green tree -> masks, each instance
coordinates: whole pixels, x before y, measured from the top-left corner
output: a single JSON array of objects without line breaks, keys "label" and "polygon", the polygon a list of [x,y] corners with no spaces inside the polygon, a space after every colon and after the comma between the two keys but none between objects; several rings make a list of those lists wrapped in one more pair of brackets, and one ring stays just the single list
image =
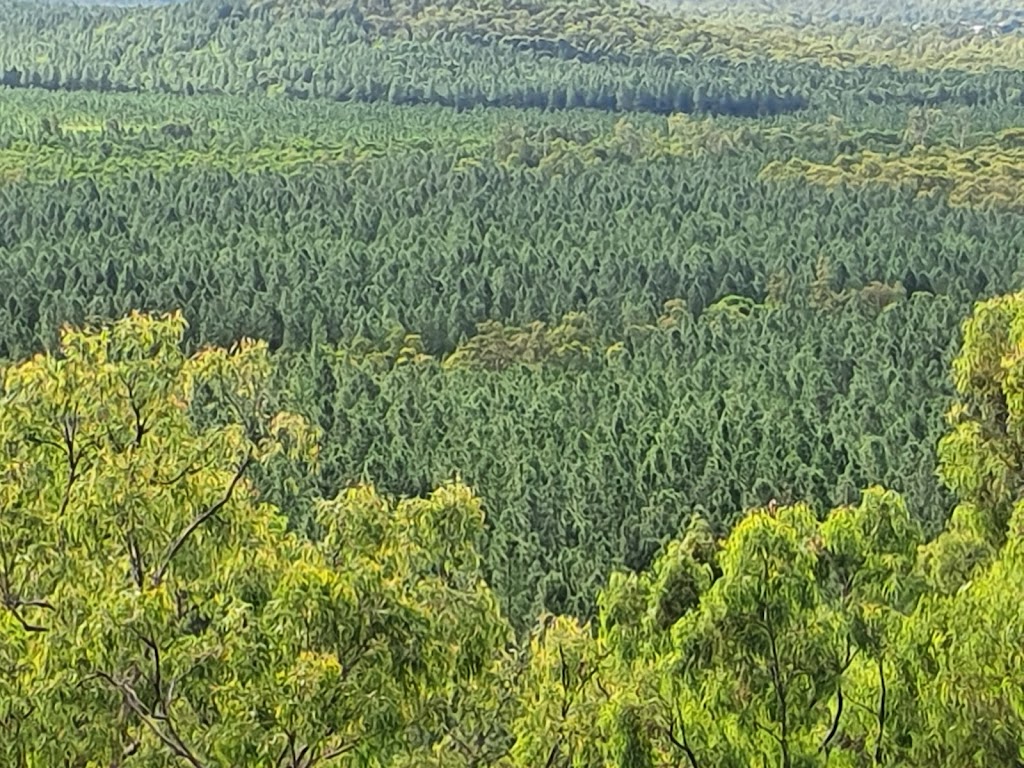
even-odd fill
[{"label": "green tree", "polygon": [[391,503],[362,485],[316,505],[323,540],[315,543],[289,531],[280,511],[260,501],[250,473],[279,456],[313,462],[317,435],[295,414],[271,412],[265,386],[270,367],[266,344],[248,341],[188,357],[179,350],[185,324],[179,315],[157,318],[137,314],[104,328],[62,331],[60,349],[4,370],[0,420],[0,763],[13,766],[292,766],[334,765],[342,756],[364,765],[403,749],[415,722],[432,741],[441,731],[427,704],[491,665],[507,631],[493,596],[482,580],[474,544],[484,525],[480,504],[464,486],[443,487],[428,498]]},{"label": "green tree", "polygon": [[992,560],[1006,539],[1007,524],[1016,503],[1024,496],[1024,323],[1024,294],[1013,294],[979,303],[964,324],[962,349],[952,365],[957,398],[947,414],[951,430],[938,444],[939,477],[959,501],[945,530],[927,546],[920,567],[934,588],[951,595],[969,580],[976,567]]}]

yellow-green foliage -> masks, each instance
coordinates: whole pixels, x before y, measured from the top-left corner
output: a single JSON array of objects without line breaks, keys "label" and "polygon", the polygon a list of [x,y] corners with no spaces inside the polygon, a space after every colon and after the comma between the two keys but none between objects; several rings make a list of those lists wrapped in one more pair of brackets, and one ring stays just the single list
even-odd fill
[{"label": "yellow-green foliage", "polygon": [[525,768],[550,755],[570,765],[684,765],[697,766],[905,765],[909,766],[1012,765],[1021,758],[1019,735],[1024,724],[1023,579],[1024,485],[1012,479],[1019,473],[1020,367],[1024,352],[1024,293],[980,303],[965,327],[963,349],[954,366],[959,400],[950,418],[954,431],[943,440],[941,476],[962,502],[946,530],[928,544],[900,495],[875,486],[865,491],[859,504],[835,508],[821,522],[808,507],[770,505],[750,511],[716,547],[700,523],[666,547],[648,572],[613,574],[601,595],[598,620],[590,627],[550,634],[546,628],[568,626],[556,619],[535,635],[522,709],[512,729],[520,736],[512,763]]},{"label": "yellow-green foliage", "polygon": [[[196,133],[188,126],[195,116],[172,119],[173,110],[167,110],[163,124],[126,123],[87,116],[67,104],[68,114],[49,117],[50,133],[39,134],[26,124],[33,113],[16,109],[5,124],[17,137],[0,148],[0,181],[45,183],[87,179],[98,184],[140,173],[165,174],[178,171],[224,171],[234,174],[274,173],[286,176],[299,175],[318,167],[341,166],[359,173],[383,158],[421,163],[425,152],[440,152],[451,158],[453,170],[466,173],[488,161],[510,168],[530,168],[549,175],[570,175],[596,163],[629,164],[696,157],[705,154],[735,154],[751,148],[788,148],[794,137],[778,126],[727,126],[713,119],[676,114],[663,118],[636,120],[621,119],[603,129],[537,128],[525,123],[505,125],[486,134],[476,118],[459,117],[446,129],[426,121],[427,132],[414,134],[395,111],[388,115],[366,116],[366,108],[351,107],[335,109],[336,124],[324,123],[325,136],[247,136],[244,140],[229,130],[222,137],[216,121],[197,121]],[[807,142],[832,141],[816,125],[807,125]],[[368,118],[383,121],[375,134],[360,129],[360,121]],[[186,141],[173,141],[174,130],[188,131]]]},{"label": "yellow-green foliage", "polygon": [[737,62],[765,56],[781,61],[816,62],[829,67],[886,66],[909,70],[946,69],[983,72],[995,66],[1013,68],[1024,64],[1024,40],[1015,35],[991,36],[972,34],[952,36],[939,24],[867,26],[849,22],[788,23],[782,14],[754,13],[741,7],[724,14],[665,13],[637,3],[619,2],[574,3],[509,3],[481,2],[469,6],[444,2],[383,4],[364,2],[366,25],[375,38],[406,37],[425,40],[470,38],[509,43],[565,42],[579,50],[622,53],[638,56],[694,58],[716,54]]},{"label": "yellow-green foliage", "polygon": [[317,506],[322,538],[317,544],[289,531],[280,511],[260,501],[251,475],[281,452],[306,463],[316,460],[316,435],[299,416],[269,409],[266,386],[269,363],[265,344],[245,341],[230,350],[208,349],[188,358],[179,349],[184,323],[179,315],[162,318],[134,315],[103,329],[63,330],[60,354],[39,356],[4,369],[0,415],[0,760],[5,765],[111,765],[127,758],[146,766],[311,766],[349,753],[386,755],[401,748],[407,724],[435,722],[434,696],[490,667],[506,634],[493,597],[481,579],[474,544],[484,526],[481,505],[465,486],[442,487],[428,498],[391,503],[369,487],[354,487]]},{"label": "yellow-green foliage", "polygon": [[1024,210],[1024,150],[1019,143],[1019,129],[1012,129],[969,148],[958,148],[948,145],[915,146],[904,152],[882,153],[866,150],[850,155],[840,155],[830,164],[820,164],[797,158],[786,161],[774,161],[764,168],[759,177],[769,180],[797,178],[825,186],[883,184],[910,187],[920,196],[943,194],[952,205]]},{"label": "yellow-green foliage", "polygon": [[[938,766],[1014,763],[1024,722],[1024,618],[1019,609],[1024,591],[1024,487],[1014,479],[1024,341],[1024,293],[981,303],[965,326],[963,349],[953,368],[959,397],[941,453],[941,476],[962,503],[945,531],[929,544],[900,495],[875,486],[820,519],[806,503],[754,508],[722,539],[699,517],[641,573],[615,572],[602,591],[595,621],[545,615],[521,655],[502,651],[511,638],[481,573],[475,542],[484,528],[483,504],[463,485],[444,486],[427,497],[392,502],[363,484],[316,504],[321,536],[315,543],[289,530],[277,509],[260,501],[251,474],[281,455],[309,464],[317,460],[317,435],[298,414],[277,412],[267,385],[270,364],[265,344],[249,341],[188,356],[180,352],[183,319],[135,314],[108,327],[62,331],[60,350],[5,367],[0,410],[0,756],[10,765],[117,765],[128,756],[146,766],[371,766],[603,766],[813,764]],[[979,554],[965,567],[960,557],[973,546]]]},{"label": "yellow-green foliage", "polygon": [[479,325],[477,334],[471,337],[444,360],[443,367],[451,369],[463,367],[499,370],[515,364],[535,365],[552,364],[570,368],[581,367],[600,362],[598,337],[592,322],[585,313],[569,313],[558,326],[550,327],[538,321],[522,328],[509,328],[496,321],[487,321]]}]

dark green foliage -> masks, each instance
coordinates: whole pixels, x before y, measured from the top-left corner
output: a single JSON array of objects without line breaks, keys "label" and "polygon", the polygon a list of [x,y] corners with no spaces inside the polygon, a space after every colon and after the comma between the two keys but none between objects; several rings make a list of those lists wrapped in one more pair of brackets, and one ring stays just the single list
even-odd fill
[{"label": "dark green foliage", "polygon": [[[747,506],[809,499],[821,508],[846,502],[872,480],[902,491],[931,531],[946,517],[949,502],[934,481],[934,451],[950,390],[946,372],[960,319],[975,298],[1021,284],[1014,256],[1024,245],[1015,213],[952,207],[940,198],[916,199],[893,187],[822,188],[793,181],[759,182],[756,175],[772,158],[827,156],[857,131],[777,119],[754,131],[730,119],[695,127],[647,117],[632,125],[594,114],[581,118],[497,110],[465,113],[352,105],[331,107],[320,116],[292,102],[259,105],[228,98],[191,100],[22,94],[12,99],[2,162],[21,177],[0,186],[0,283],[11,288],[0,304],[0,354],[14,359],[50,343],[59,324],[147,309],[183,309],[191,345],[227,344],[244,335],[266,338],[278,353],[282,389],[292,404],[319,422],[327,434],[320,474],[304,481],[323,490],[370,478],[390,493],[417,494],[458,473],[478,489],[489,505],[488,570],[511,615],[526,622],[541,608],[586,613],[610,565],[640,566],[696,512],[721,531]],[[541,153],[535,169],[507,160],[510,135]],[[272,473],[264,481],[276,498],[301,499],[303,491]],[[589,148],[630,144],[641,154],[596,159]],[[1012,118],[994,109],[976,120],[989,130]],[[871,118],[880,126],[907,119],[883,110]],[[38,135],[31,114],[45,114],[51,133]],[[294,501],[293,517],[304,526],[309,506]],[[663,143],[679,134],[683,155]],[[41,153],[26,161],[22,141]]]},{"label": "dark green foliage", "polygon": [[[895,168],[934,157],[962,166],[979,146],[1011,149],[1023,116],[1015,37],[960,45],[930,17],[913,67],[895,21],[879,25],[875,44],[851,35],[850,20],[801,24],[669,16],[629,4],[482,3],[475,11],[452,3],[186,3],[158,9],[38,7],[7,2],[0,38],[0,223],[0,357],[15,359],[52,344],[61,323],[122,316],[131,309],[184,311],[190,347],[259,336],[277,352],[279,397],[317,421],[327,434],[319,473],[296,481],[293,467],[269,466],[260,480],[300,526],[311,526],[308,493],[369,479],[393,494],[419,494],[456,474],[476,486],[489,507],[486,565],[510,615],[526,624],[543,608],[587,615],[610,566],[640,567],[696,513],[720,534],[746,506],[809,500],[820,510],[848,502],[870,481],[900,490],[928,531],[947,517],[950,500],[934,480],[935,449],[951,390],[946,372],[960,321],[975,299],[1022,287],[1024,230],[1012,205],[983,205],[902,184],[846,184],[846,158],[884,154]],[[775,162],[809,169],[805,177],[761,173]],[[836,184],[812,183],[815,168],[838,167]],[[955,583],[960,572],[944,563],[933,578]]]}]

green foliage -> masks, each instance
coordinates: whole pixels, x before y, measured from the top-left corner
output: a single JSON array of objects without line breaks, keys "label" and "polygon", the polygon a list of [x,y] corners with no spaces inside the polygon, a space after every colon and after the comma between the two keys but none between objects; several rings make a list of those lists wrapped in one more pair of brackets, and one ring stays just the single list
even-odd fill
[{"label": "green foliage", "polygon": [[829,165],[794,159],[781,163],[777,161],[765,167],[760,176],[767,180],[779,180],[795,177],[826,186],[880,184],[894,185],[908,190],[917,196],[942,195],[954,206],[1009,208],[1020,213],[1024,192],[1019,171],[1024,152],[1018,145],[1007,146],[1004,137],[964,149],[946,145],[927,146],[917,145],[902,153],[882,154],[868,150],[849,155],[840,155]]},{"label": "green foliage", "polygon": [[1015,10],[922,0],[896,6],[689,3],[410,0],[185,2],[159,7],[79,7],[0,0],[0,358],[4,363],[0,414],[0,763],[26,766],[315,765],[461,768],[723,766],[1013,765],[1022,762],[1021,492],[1021,295],[983,302],[960,328],[974,301],[1019,288],[1024,49]]},{"label": "green foliage", "polygon": [[[1024,627],[1020,610],[1023,501],[1015,499],[1009,517],[973,532],[990,550],[951,591],[931,566],[938,559],[956,557],[955,536],[966,524],[955,515],[944,532],[928,544],[900,495],[872,486],[857,505],[838,506],[821,521],[804,505],[755,508],[717,543],[700,519],[661,552],[647,572],[613,574],[599,599],[599,615],[594,625],[549,636],[548,626],[566,626],[557,619],[533,633],[531,671],[522,692],[523,707],[512,728],[520,737],[512,753],[514,765],[536,764],[549,753],[548,765],[813,766],[1015,764],[1023,757],[1018,736],[1024,720],[1020,690],[1024,675],[1024,657],[1018,651]],[[961,413],[981,414],[974,398],[991,398],[1013,386],[1007,374],[1017,359],[1014,329],[1024,297],[1015,295],[980,303],[965,327],[964,346],[955,366]],[[944,451],[943,476],[963,479],[978,471],[972,456]],[[590,671],[585,683],[574,687],[570,706],[535,714],[564,700],[568,682],[581,667]],[[980,505],[1005,503],[992,496],[970,502],[980,514]],[[982,488],[984,479],[959,488]]]},{"label": "green foliage", "polygon": [[[366,765],[402,748],[409,725],[433,722],[433,699],[491,666],[507,632],[493,596],[480,577],[474,543],[484,529],[481,505],[463,485],[440,488],[428,498],[389,503],[368,487],[353,488],[317,507],[323,538],[315,543],[289,532],[281,512],[260,500],[248,475],[280,452],[313,459],[316,435],[298,415],[263,413],[259,393],[270,367],[265,344],[244,341],[231,350],[207,349],[189,358],[179,350],[184,324],[179,315],[163,319],[136,315],[103,329],[63,330],[60,352],[12,365],[4,371],[0,423],[4,460],[0,504],[0,637],[3,763],[11,765],[116,764],[128,759],[147,765],[308,765],[334,763],[350,752]],[[206,388],[232,416],[215,426],[198,427],[191,408]]]},{"label": "green foliage", "polygon": [[976,569],[989,563],[1006,541],[1008,523],[1024,491],[1021,461],[1022,448],[1020,426],[1024,410],[1020,371],[1024,339],[1021,335],[1024,297],[1017,293],[981,302],[964,325],[963,347],[953,363],[953,377],[958,397],[947,415],[952,430],[939,441],[939,476],[959,500],[946,531],[929,546],[923,567],[935,589],[950,595],[968,582]]},{"label": "green foliage", "polygon": [[[299,415],[275,409],[268,387],[272,367],[266,344],[249,341],[188,355],[181,350],[184,320],[135,314],[106,327],[62,330],[60,350],[5,367],[0,404],[0,440],[4,461],[0,491],[0,675],[4,761],[13,764],[257,765],[530,766],[780,765],[811,766],[1011,764],[1020,759],[1019,734],[1024,722],[1021,596],[1024,592],[1024,499],[979,491],[977,457],[948,449],[969,419],[1004,425],[976,450],[1010,452],[1014,411],[985,410],[1001,396],[1014,403],[1017,322],[1024,294],[981,302],[965,326],[963,349],[955,364],[958,396],[941,470],[962,500],[945,530],[929,543],[900,495],[876,486],[820,519],[807,504],[769,504],[749,511],[723,538],[700,516],[664,547],[648,570],[614,573],[600,594],[594,622],[546,614],[519,651],[482,573],[476,543],[484,533],[483,503],[461,484],[395,503],[363,484],[316,503],[318,539],[291,532],[276,507],[260,500],[251,472],[282,457],[311,466],[319,460],[318,433]],[[964,571],[957,542],[988,547]]]},{"label": "green foliage", "polygon": [[[569,635],[549,632],[562,620],[547,623],[533,637],[530,675],[524,681],[521,712],[512,728],[519,737],[512,752],[514,766],[536,764],[547,757],[552,765],[820,765],[949,765],[992,760],[1012,765],[1020,750],[1014,736],[1022,718],[1014,682],[1024,673],[1020,654],[1007,654],[1002,642],[1015,642],[1021,623],[1011,605],[1019,594],[1018,578],[1007,575],[1019,547],[1010,545],[986,573],[952,598],[931,593],[915,573],[921,534],[898,494],[872,487],[857,506],[838,507],[821,523],[803,506],[754,509],[722,542],[715,569],[699,564],[694,531],[669,545],[647,573],[614,575],[601,595],[599,621],[590,631],[574,626]],[[666,597],[676,606],[673,618],[665,620]],[[991,730],[971,727],[982,719],[995,725]]]},{"label": "green foliage", "polygon": [[[951,497],[934,482],[935,448],[952,389],[946,374],[960,319],[976,296],[1019,286],[1021,273],[1006,270],[1024,241],[1014,213],[949,207],[944,200],[916,200],[890,187],[817,187],[754,178],[772,158],[833,158],[845,142],[879,151],[907,120],[906,110],[883,106],[856,118],[831,116],[750,120],[485,109],[456,113],[439,108],[244,99],[14,90],[5,92],[0,131],[21,181],[0,186],[0,282],[16,287],[0,301],[0,356],[15,359],[53,346],[58,325],[119,317],[133,308],[186,313],[186,349],[263,337],[275,352],[275,399],[322,428],[322,462],[309,473],[280,457],[253,472],[259,487],[303,530],[316,531],[312,494],[371,479],[390,495],[421,495],[459,473],[489,500],[484,569],[520,628],[542,609],[592,616],[595,592],[613,566],[642,567],[694,511],[722,532],[744,507],[806,499],[823,508],[850,502],[864,485],[875,481],[903,492],[930,533],[947,517]],[[980,107],[971,115],[975,131],[994,135],[1017,119],[1009,107]],[[510,146],[521,139],[528,162],[516,162]],[[935,137],[953,128],[932,118]]]},{"label": "green foliage", "polygon": [[600,362],[596,356],[598,340],[592,323],[584,313],[570,313],[558,326],[548,329],[544,323],[536,322],[522,329],[508,329],[495,320],[479,324],[477,333],[457,348],[442,362],[445,369],[456,369],[461,367],[500,371],[513,364],[535,365],[545,363],[570,368],[588,368]]}]

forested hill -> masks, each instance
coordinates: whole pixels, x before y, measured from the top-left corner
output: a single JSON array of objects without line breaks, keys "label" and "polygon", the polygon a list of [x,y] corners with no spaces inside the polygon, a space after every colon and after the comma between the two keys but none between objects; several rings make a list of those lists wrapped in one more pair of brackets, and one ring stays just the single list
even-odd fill
[{"label": "forested hill", "polygon": [[23,768],[956,768],[1024,766],[1024,41],[1019,10],[1001,1],[673,0],[200,0],[140,5],[0,0],[0,767]]},{"label": "forested hill", "polygon": [[183,2],[163,7],[81,7],[0,0],[0,286],[0,358],[17,359],[54,347],[61,324],[121,317],[132,309],[184,312],[188,350],[256,336],[274,350],[276,395],[324,430],[321,462],[302,482],[270,472],[260,482],[300,529],[315,529],[312,495],[367,480],[393,495],[420,495],[457,475],[480,491],[490,515],[482,552],[487,577],[519,629],[530,625],[542,609],[592,616],[598,589],[613,566],[643,567],[698,512],[722,535],[749,506],[805,500],[823,509],[851,502],[873,481],[901,492],[928,533],[940,529],[953,504],[947,489],[935,481],[936,447],[952,392],[948,372],[963,320],[977,300],[1023,287],[1024,32],[963,31],[938,3],[917,3],[921,18],[864,20],[817,5],[810,19],[792,17],[783,5],[741,4],[718,13],[617,2]]},{"label": "forested hill", "polygon": [[[993,34],[1013,32],[1024,14],[1019,6],[1012,3],[982,2],[975,0],[905,0],[901,2],[886,2],[882,0],[862,0],[858,2],[840,2],[836,0],[814,0],[810,2],[799,0],[643,0],[643,4],[659,10],[689,13],[700,16],[729,17],[756,17],[782,19],[801,24],[829,22],[853,23],[867,32],[873,27],[892,25],[909,25],[916,31],[939,25],[947,34],[961,35],[983,31]],[[980,23],[982,30],[975,29]]]},{"label": "forested hill", "polygon": [[814,106],[831,109],[874,104],[1019,104],[1024,90],[1024,45],[1020,36],[952,35],[944,24],[931,21],[913,28],[894,23],[873,27],[869,35],[856,22],[836,21],[794,25],[781,17],[671,13],[628,2],[484,2],[470,6],[441,2],[366,0],[354,3],[190,1],[158,8],[54,7],[42,21],[36,4],[3,0],[4,25],[0,31],[0,72],[6,85],[56,89],[174,93],[283,94],[293,97],[402,104],[437,104],[464,109],[480,105],[570,109],[579,107],[660,113],[691,112],[755,115],[782,113]]}]

